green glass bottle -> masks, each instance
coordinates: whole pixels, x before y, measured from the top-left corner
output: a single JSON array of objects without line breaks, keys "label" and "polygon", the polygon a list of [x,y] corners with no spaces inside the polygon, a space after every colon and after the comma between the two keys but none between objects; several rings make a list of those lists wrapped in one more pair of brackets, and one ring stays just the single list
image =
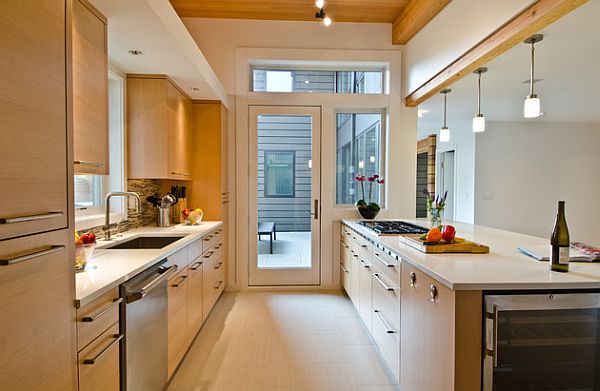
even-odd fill
[{"label": "green glass bottle", "polygon": [[565,201],[559,201],[558,206],[558,212],[554,227],[552,232],[551,239],[552,252],[551,256],[550,265],[552,271],[563,272],[568,272],[569,268],[570,250],[570,238],[565,216]]}]

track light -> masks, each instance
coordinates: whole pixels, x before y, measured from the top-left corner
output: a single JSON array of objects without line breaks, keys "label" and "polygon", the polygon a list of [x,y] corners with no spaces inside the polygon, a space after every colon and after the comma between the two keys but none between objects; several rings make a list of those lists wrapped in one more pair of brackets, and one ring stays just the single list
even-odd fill
[{"label": "track light", "polygon": [[315,4],[317,8],[322,9],[324,7],[325,1],[323,0],[316,0]]},{"label": "track light", "polygon": [[440,131],[440,142],[449,142],[450,140],[450,131],[448,127],[447,126],[447,94],[451,92],[453,90],[449,89],[445,89],[440,92],[440,93],[444,94],[444,122],[443,126]]},{"label": "track light", "polygon": [[481,74],[487,72],[487,68],[482,67],[473,72],[477,75],[478,95],[477,93],[478,101],[478,110],[476,116],[473,118],[472,127],[473,132],[478,133],[485,131],[485,118],[481,111]]},{"label": "track light", "polygon": [[332,22],[332,19],[326,15],[324,8],[320,8],[320,10],[315,14],[315,18],[320,19],[322,20],[324,25],[326,26],[330,26]]},{"label": "track light", "polygon": [[524,118],[535,118],[540,116],[541,112],[541,106],[539,97],[535,94],[534,89],[535,77],[534,79],[535,65],[535,49],[534,45],[539,42],[543,40],[543,34],[535,34],[529,38],[524,41],[525,44],[531,44],[531,57],[530,80],[530,92],[525,101],[524,106]]}]

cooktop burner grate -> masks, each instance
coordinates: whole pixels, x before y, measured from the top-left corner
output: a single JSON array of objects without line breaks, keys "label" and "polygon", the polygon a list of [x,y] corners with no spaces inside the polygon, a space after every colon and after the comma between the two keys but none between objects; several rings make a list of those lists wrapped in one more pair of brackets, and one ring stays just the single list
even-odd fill
[{"label": "cooktop burner grate", "polygon": [[401,221],[361,221],[358,223],[372,230],[380,235],[395,235],[418,234],[423,234],[428,232],[428,229],[409,223]]}]

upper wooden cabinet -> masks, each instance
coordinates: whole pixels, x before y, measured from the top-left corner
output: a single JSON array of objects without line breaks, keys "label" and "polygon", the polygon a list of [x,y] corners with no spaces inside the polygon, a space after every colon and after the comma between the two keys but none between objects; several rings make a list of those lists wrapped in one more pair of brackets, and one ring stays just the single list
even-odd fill
[{"label": "upper wooden cabinet", "polygon": [[127,79],[128,99],[128,155],[129,177],[138,178],[192,180],[191,155],[193,138],[192,133],[192,105],[190,100],[176,88],[170,80],[164,75],[128,75]]},{"label": "upper wooden cabinet", "polygon": [[68,143],[66,68],[65,27],[66,9],[64,0],[50,0],[41,2],[30,0],[24,1],[13,0],[1,3],[3,16],[0,26],[0,61],[2,69],[0,76],[0,197],[0,240],[40,232],[68,227],[68,165],[67,161]]},{"label": "upper wooden cabinet", "polygon": [[109,175],[109,141],[108,118],[108,77],[107,22],[105,17],[86,0],[74,0],[72,18],[72,37],[73,113],[75,174],[92,174]]}]

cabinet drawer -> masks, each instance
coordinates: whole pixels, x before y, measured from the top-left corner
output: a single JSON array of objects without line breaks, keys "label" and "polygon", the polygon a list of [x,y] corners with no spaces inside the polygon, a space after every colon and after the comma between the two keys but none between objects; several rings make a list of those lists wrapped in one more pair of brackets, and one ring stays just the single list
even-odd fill
[{"label": "cabinet drawer", "polygon": [[400,379],[400,334],[398,329],[392,325],[385,313],[374,310],[373,312],[372,329],[372,335],[386,363],[394,374],[395,378],[399,383]]},{"label": "cabinet drawer", "polygon": [[119,361],[119,347],[122,337],[119,333],[119,326],[116,322],[78,354],[79,391],[118,391],[120,386]]},{"label": "cabinet drawer", "polygon": [[214,248],[210,250],[205,252],[200,259],[203,263],[205,269],[211,269],[219,262],[221,262],[220,254],[221,254],[220,250],[215,250]]},{"label": "cabinet drawer", "polygon": [[385,314],[385,316],[392,326],[398,329],[400,326],[400,289],[392,283],[384,276],[378,273],[373,273],[372,284],[372,291],[373,295],[372,300],[373,310],[377,310]]},{"label": "cabinet drawer", "polygon": [[188,337],[187,322],[187,298],[189,274],[186,268],[174,276],[168,281],[168,360],[168,377],[170,378],[182,359],[187,349]]},{"label": "cabinet drawer", "polygon": [[223,231],[221,227],[203,237],[203,252],[209,251],[210,250],[221,240]]},{"label": "cabinet drawer", "polygon": [[173,265],[177,265],[177,270],[183,270],[187,266],[189,262],[188,253],[188,247],[186,246],[167,257],[167,261],[164,266],[168,267]]},{"label": "cabinet drawer", "polygon": [[112,325],[119,320],[119,307],[122,300],[119,296],[118,288],[114,288],[89,304],[81,308],[77,309],[77,326],[78,350],[82,349]]},{"label": "cabinet drawer", "polygon": [[400,258],[395,255],[390,255],[383,250],[378,248],[374,248],[372,254],[373,254],[372,259],[374,266],[374,270],[384,275],[396,286],[400,287],[401,263]]}]

